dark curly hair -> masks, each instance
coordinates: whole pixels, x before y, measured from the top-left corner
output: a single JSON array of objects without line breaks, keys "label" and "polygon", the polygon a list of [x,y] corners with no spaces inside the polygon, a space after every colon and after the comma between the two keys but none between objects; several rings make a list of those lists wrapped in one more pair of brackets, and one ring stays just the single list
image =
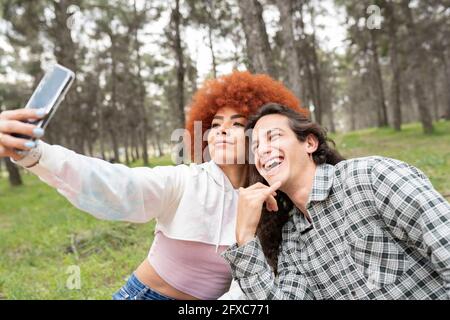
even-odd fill
[{"label": "dark curly hair", "polygon": [[[195,93],[189,106],[189,113],[186,128],[192,138],[194,137],[194,121],[201,121],[202,125],[202,136],[210,128],[213,118],[219,109],[226,107],[233,108],[245,117],[252,115],[263,105],[270,102],[276,102],[303,114],[308,114],[307,110],[300,107],[300,101],[295,95],[280,82],[275,80],[269,76],[264,74],[252,74],[247,71],[233,71],[232,73],[215,79],[207,80],[201,88]],[[190,139],[191,147],[191,161],[195,161],[194,152],[194,140],[196,139]],[[202,141],[202,151],[206,148],[207,142]],[[201,162],[205,161],[202,156]]]},{"label": "dark curly hair", "polygon": [[[300,142],[306,141],[307,136],[312,134],[318,138],[318,149],[312,154],[312,158],[316,165],[327,163],[328,164],[334,165],[345,159],[336,151],[334,142],[327,137],[326,130],[316,123],[311,122],[309,118],[303,114],[296,112],[289,108],[283,105],[275,103],[269,103],[261,107],[261,108],[255,115],[251,116],[245,130],[254,128],[258,120],[266,115],[277,114],[287,117],[291,130],[296,134],[297,138]],[[265,255],[269,264],[273,269],[276,275],[277,271],[278,257],[280,246],[282,239],[282,228],[289,218],[289,213],[294,207],[293,203],[286,194],[279,190],[276,197],[278,205],[278,212],[275,214],[263,207],[261,218],[257,230],[257,235],[260,241]],[[268,185],[267,181],[259,174],[254,164],[251,164],[248,179],[250,186],[258,182]]]}]

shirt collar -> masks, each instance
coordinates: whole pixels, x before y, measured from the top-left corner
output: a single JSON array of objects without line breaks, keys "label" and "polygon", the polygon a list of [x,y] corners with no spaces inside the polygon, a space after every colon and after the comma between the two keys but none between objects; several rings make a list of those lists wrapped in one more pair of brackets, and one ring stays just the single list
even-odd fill
[{"label": "shirt collar", "polygon": [[204,162],[204,167],[206,170],[217,184],[224,187],[226,191],[233,190],[235,190],[232,185],[228,178],[219,166],[212,160],[209,161],[205,163]]},{"label": "shirt collar", "polygon": [[333,165],[327,164],[321,164],[316,167],[316,170],[312,189],[309,198],[308,203],[314,201],[321,201],[325,200],[328,196],[333,183],[335,168]]}]

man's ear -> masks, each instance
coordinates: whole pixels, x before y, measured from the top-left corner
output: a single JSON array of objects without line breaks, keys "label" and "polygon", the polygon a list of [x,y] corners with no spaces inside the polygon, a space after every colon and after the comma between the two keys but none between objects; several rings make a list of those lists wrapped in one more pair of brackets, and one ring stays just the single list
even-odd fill
[{"label": "man's ear", "polygon": [[313,134],[309,134],[306,138],[306,142],[305,140],[306,146],[306,150],[308,154],[312,154],[313,153],[317,150],[319,145],[319,141],[317,137]]}]

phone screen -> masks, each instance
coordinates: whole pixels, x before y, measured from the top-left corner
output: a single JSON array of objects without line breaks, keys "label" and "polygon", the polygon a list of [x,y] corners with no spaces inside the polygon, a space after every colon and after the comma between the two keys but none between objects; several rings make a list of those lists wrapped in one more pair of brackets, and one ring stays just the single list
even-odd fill
[{"label": "phone screen", "polygon": [[39,108],[44,108],[48,111],[52,107],[64,88],[64,86],[67,82],[68,74],[66,70],[56,67],[49,73],[47,73],[41,81],[38,87],[31,98],[28,102],[26,107],[38,109]]}]

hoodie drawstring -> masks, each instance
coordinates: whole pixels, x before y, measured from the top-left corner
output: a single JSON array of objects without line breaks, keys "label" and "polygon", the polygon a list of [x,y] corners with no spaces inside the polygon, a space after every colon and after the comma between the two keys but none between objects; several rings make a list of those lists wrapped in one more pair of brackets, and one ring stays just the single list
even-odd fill
[{"label": "hoodie drawstring", "polygon": [[225,195],[226,197],[225,188],[225,179],[223,174],[222,176],[222,196],[223,194],[221,209],[220,214],[220,218],[219,225],[218,234],[216,238],[218,239],[216,245],[216,253],[218,252],[218,248],[220,243],[223,220],[225,204]]}]

